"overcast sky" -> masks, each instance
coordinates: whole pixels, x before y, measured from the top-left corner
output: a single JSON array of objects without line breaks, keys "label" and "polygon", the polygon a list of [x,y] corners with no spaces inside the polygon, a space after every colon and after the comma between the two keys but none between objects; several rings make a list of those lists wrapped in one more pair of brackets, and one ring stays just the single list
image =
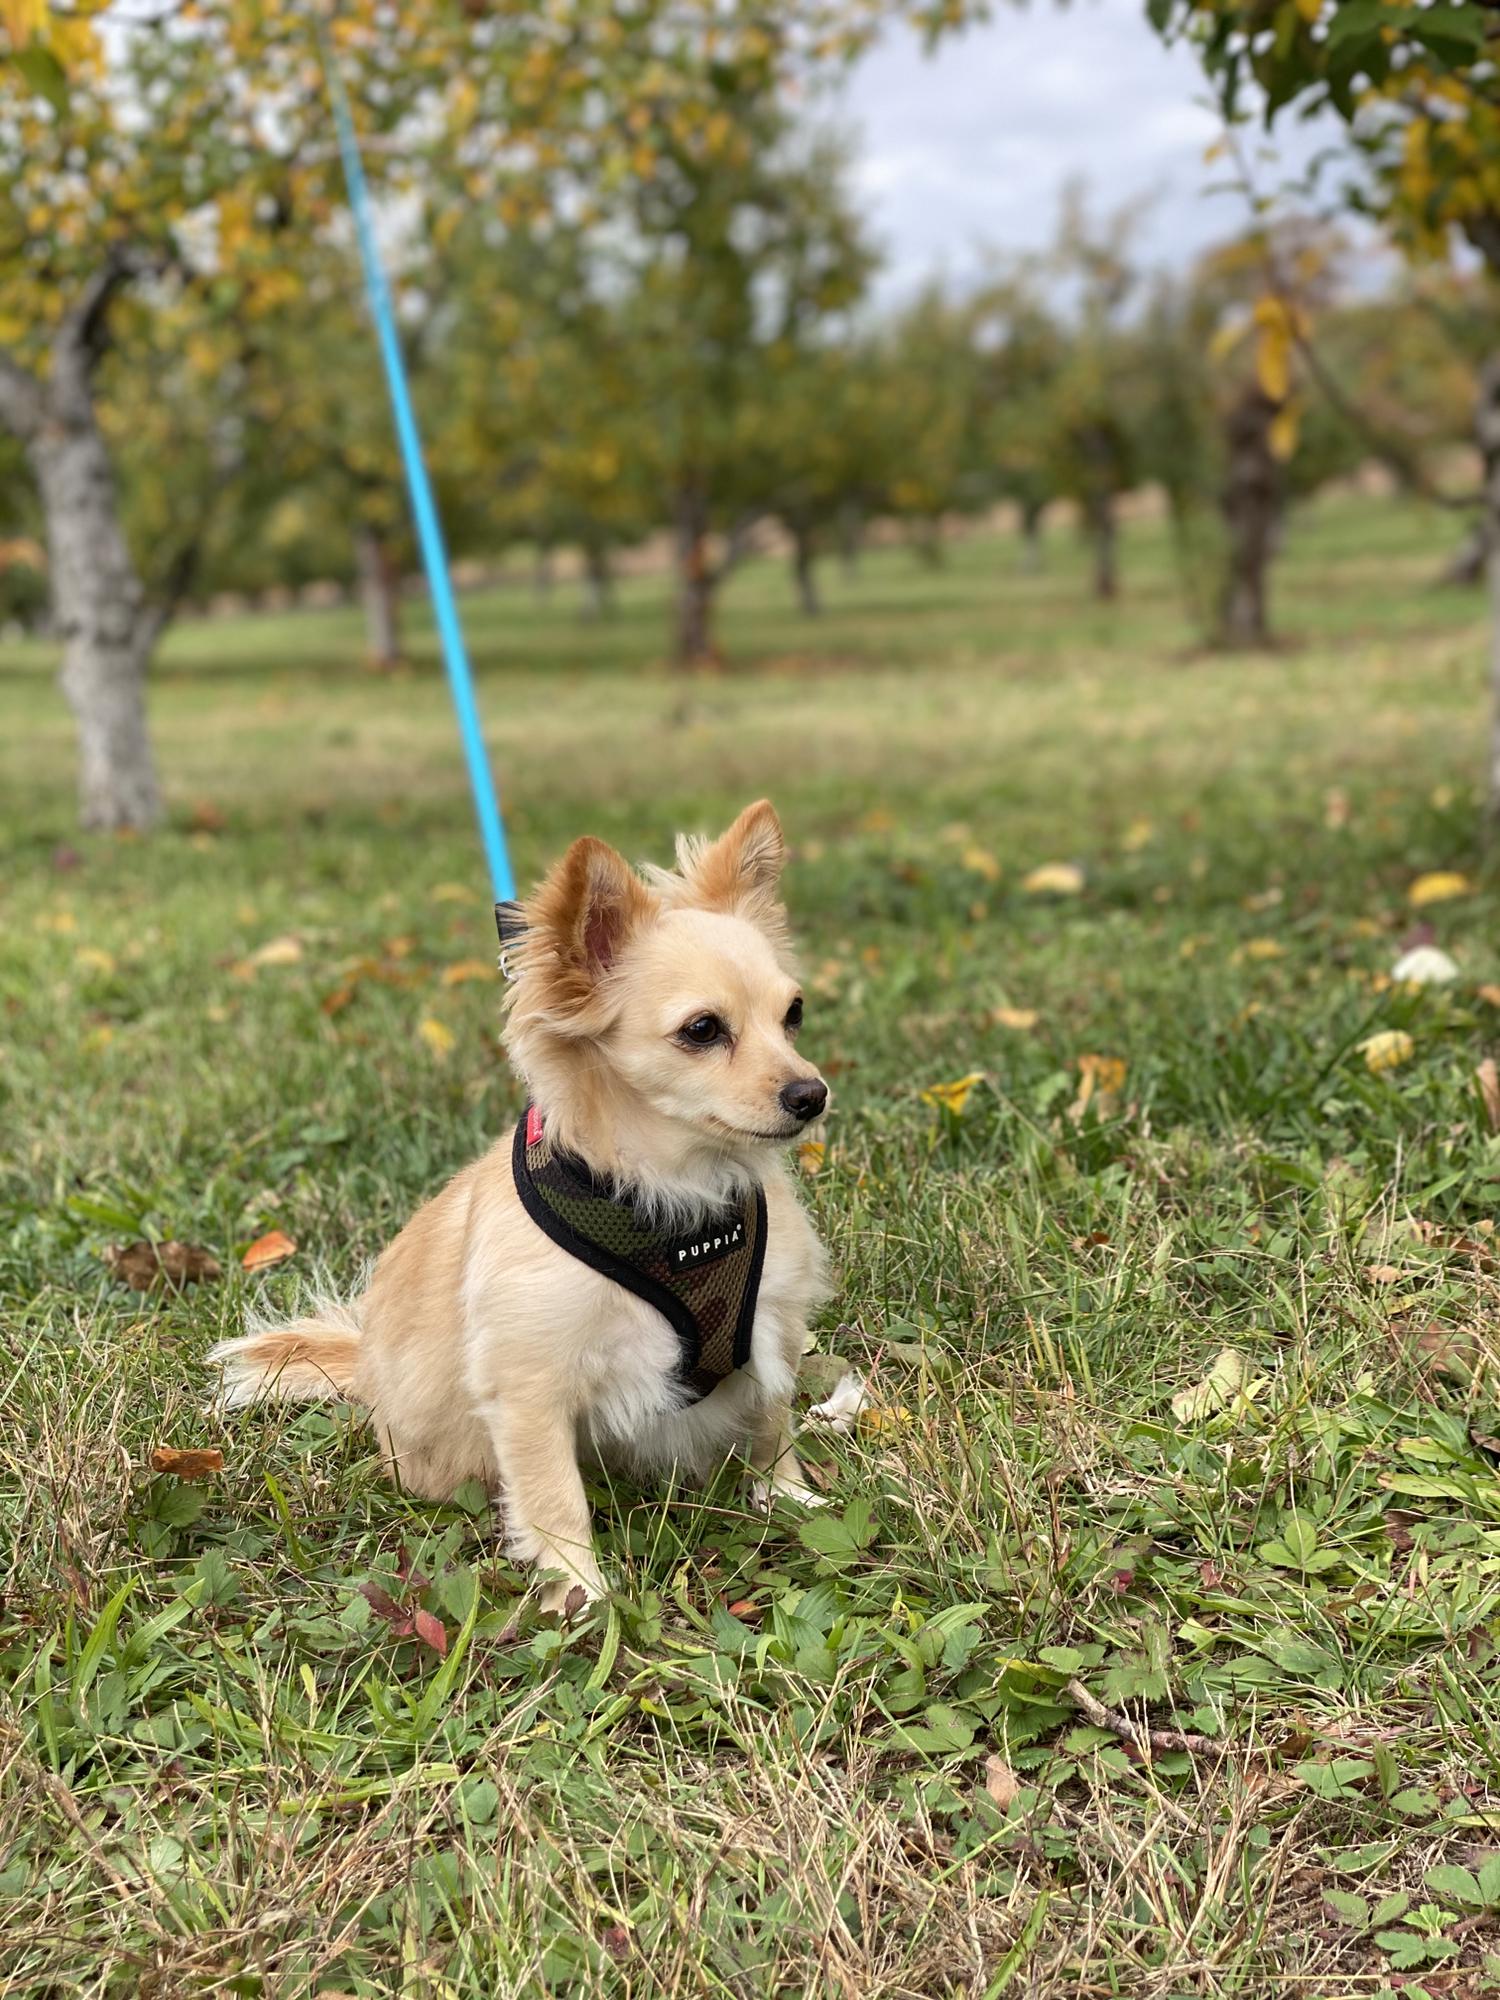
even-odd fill
[{"label": "overcast sky", "polygon": [[[1042,0],[1023,11],[1002,3],[989,23],[952,38],[929,58],[914,35],[894,32],[861,65],[847,91],[844,114],[859,142],[856,184],[867,200],[888,261],[880,289],[897,296],[930,275],[962,276],[980,262],[985,245],[1005,251],[1040,246],[1052,236],[1059,191],[1070,177],[1083,176],[1101,213],[1137,195],[1158,195],[1142,229],[1141,247],[1151,263],[1178,263],[1245,226],[1246,209],[1237,195],[1204,192],[1225,177],[1224,163],[1205,164],[1204,155],[1221,130],[1191,50],[1164,47],[1145,18],[1144,0],[1077,0],[1065,9]],[[1308,158],[1325,135],[1292,124],[1276,130],[1283,175],[1257,168],[1268,190]]]}]

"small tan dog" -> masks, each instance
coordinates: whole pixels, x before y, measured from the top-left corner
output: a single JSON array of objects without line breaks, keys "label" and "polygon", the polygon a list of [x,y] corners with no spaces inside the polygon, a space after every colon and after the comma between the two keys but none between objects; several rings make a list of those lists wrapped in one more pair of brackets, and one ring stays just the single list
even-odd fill
[{"label": "small tan dog", "polygon": [[413,1494],[440,1499],[476,1477],[501,1494],[512,1552],[552,1573],[541,1598],[548,1610],[603,1592],[579,1459],[704,1475],[734,1447],[745,1448],[765,1505],[775,1495],[816,1505],[791,1443],[791,1403],[810,1310],[826,1293],[824,1254],[790,1182],[783,1149],[826,1109],[827,1086],[794,1046],[803,1010],[779,888],[785,848],[775,810],[759,801],[714,842],[679,839],[676,868],[639,877],[613,849],[590,837],[575,842],[528,903],[507,1001],[506,1049],[532,1100],[522,1124],[424,1206],[382,1255],[361,1297],[216,1347],[230,1408],[264,1396],[302,1400],[347,1396],[369,1408],[388,1470]]}]

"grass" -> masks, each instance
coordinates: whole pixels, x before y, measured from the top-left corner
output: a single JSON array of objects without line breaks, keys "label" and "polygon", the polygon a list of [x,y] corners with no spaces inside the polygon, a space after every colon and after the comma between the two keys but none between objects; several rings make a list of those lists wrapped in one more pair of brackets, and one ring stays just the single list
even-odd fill
[{"label": "grass", "polygon": [[[1500,1039],[1500,898],[1475,849],[1484,634],[1475,600],[1428,588],[1445,527],[1399,507],[1341,502],[1298,521],[1280,604],[1295,645],[1267,660],[1195,656],[1158,529],[1133,530],[1119,608],[1082,603],[1075,550],[1025,579],[1006,543],[967,542],[939,574],[883,552],[804,626],[776,569],[736,579],[725,631],[743,671],[685,689],[660,670],[661,587],[636,581],[611,629],[502,590],[467,607],[523,874],[587,828],[646,856],[770,790],[797,843],[790,888],[810,982],[806,1047],[834,1073],[839,1109],[808,1198],[842,1273],[808,1376],[870,1370],[878,1414],[846,1435],[806,1434],[834,1505],[815,1518],[751,1516],[730,1470],[707,1493],[601,1490],[596,1511],[618,1595],[567,1632],[533,1618],[478,1492],[433,1509],[386,1487],[350,1415],[205,1415],[205,1349],[321,1266],[346,1285],[418,1203],[513,1117],[490,981],[441,975],[494,949],[460,765],[427,635],[408,679],[368,679],[342,613],[184,627],[168,646],[153,700],[172,825],[151,842],[82,841],[71,832],[69,733],[39,650],[0,663],[2,1146],[0,1221],[4,1596],[0,1621],[0,1992],[492,1995],[1479,1995],[1500,1978],[1500,1497],[1493,1235],[1500,1153],[1475,1072]],[[108,1274],[104,1250],[141,1235],[205,1244],[227,1275],[179,1296],[131,1293]],[[1459,870],[1470,891],[1424,913],[1462,972],[1443,992],[1389,985],[1415,878]],[[221,1449],[224,1469],[191,1481],[151,1469],[157,1446]],[[270,1228],[296,1239],[290,1263],[247,1277],[239,1255]],[[1079,895],[1029,894],[1027,871],[1060,860],[1084,869]],[[1411,1035],[1410,1060],[1375,1073],[1359,1044],[1385,1028]],[[399,1631],[419,1606],[443,1622],[446,1656]],[[921,1093],[978,1072],[959,1109]]]}]

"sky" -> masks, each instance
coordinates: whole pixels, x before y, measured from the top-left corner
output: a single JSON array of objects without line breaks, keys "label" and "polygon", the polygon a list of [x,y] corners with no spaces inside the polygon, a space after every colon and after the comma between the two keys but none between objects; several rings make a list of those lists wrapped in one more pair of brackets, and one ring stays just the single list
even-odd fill
[{"label": "sky", "polygon": [[[899,298],[933,275],[959,279],[982,263],[985,245],[1005,252],[1040,247],[1053,235],[1059,192],[1070,178],[1083,178],[1101,215],[1137,196],[1156,196],[1140,228],[1139,251],[1148,264],[1178,265],[1245,226],[1248,211],[1238,194],[1204,192],[1226,178],[1226,165],[1203,160],[1222,128],[1191,50],[1165,47],[1145,18],[1144,0],[1075,0],[1066,8],[1041,0],[1023,10],[1001,2],[990,22],[947,41],[930,57],[909,31],[893,31],[861,64],[847,87],[841,119],[858,142],[855,179],[887,259],[879,289],[887,299]],[[1280,171],[1257,160],[1256,173],[1268,192],[1306,163],[1328,132],[1289,123],[1275,135]]]}]

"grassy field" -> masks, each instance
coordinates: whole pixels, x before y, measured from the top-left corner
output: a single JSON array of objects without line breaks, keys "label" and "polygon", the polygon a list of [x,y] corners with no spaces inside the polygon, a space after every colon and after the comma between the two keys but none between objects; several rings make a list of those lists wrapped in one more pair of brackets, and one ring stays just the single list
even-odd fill
[{"label": "grassy field", "polygon": [[[800,622],[779,568],[746,570],[726,606],[734,673],[686,688],[661,670],[661,586],[633,582],[611,628],[502,590],[469,602],[484,705],[526,877],[585,829],[646,857],[769,791],[796,845],[789,886],[808,976],[807,1050],[834,1076],[838,1111],[807,1195],[842,1275],[809,1364],[810,1397],[844,1363],[870,1373],[874,1416],[805,1444],[833,1505],[815,1517],[751,1515],[732,1468],[705,1494],[617,1488],[596,1497],[614,1598],[566,1632],[534,1618],[477,1491],[437,1510],[388,1489],[349,1413],[205,1415],[207,1346],[321,1268],[346,1285],[423,1197],[512,1120],[518,1097],[497,1050],[493,936],[445,694],[425,633],[407,678],[369,679],[351,617],[333,613],[183,628],[167,647],[153,701],[172,824],[151,842],[84,841],[72,832],[69,730],[40,651],[0,653],[0,1161],[0,1993],[860,1996],[1479,1995],[1500,1980],[1500,1349],[1495,1334],[1500,1147],[1476,1072],[1500,1041],[1500,887],[1476,850],[1485,639],[1478,600],[1429,588],[1448,526],[1394,507],[1341,503],[1296,524],[1280,599],[1288,649],[1266,660],[1194,654],[1160,529],[1132,532],[1119,607],[1083,603],[1076,551],[1023,578],[1005,542],[968,542],[936,573],[893,551],[828,582],[828,616]],[[103,1253],[140,1236],[206,1245],[225,1274],[178,1297],[127,1290]],[[1461,968],[1446,990],[1392,987],[1399,942],[1424,921]],[[224,1467],[192,1480],[151,1469],[157,1447],[222,1450]],[[267,1230],[295,1239],[295,1257],[255,1276],[239,1258]],[[1411,1037],[1405,1061],[1372,1070],[1361,1045],[1384,1030]],[[1082,869],[1076,895],[1026,889],[1045,863]],[[420,1607],[441,1622],[447,1653],[400,1633]],[[1461,894],[1414,910],[1412,884],[1436,870]]]}]

